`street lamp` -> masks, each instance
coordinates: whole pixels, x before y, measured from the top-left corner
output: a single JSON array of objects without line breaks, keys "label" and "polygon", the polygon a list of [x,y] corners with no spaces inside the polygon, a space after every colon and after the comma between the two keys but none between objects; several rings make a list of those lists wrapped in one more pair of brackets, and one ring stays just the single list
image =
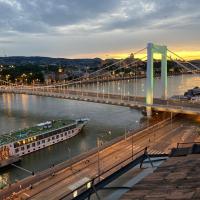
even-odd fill
[{"label": "street lamp", "polygon": [[[103,137],[106,135],[99,135],[97,138],[97,144],[98,156],[97,154],[98,158],[98,164],[97,169],[98,167],[97,171],[98,169],[98,179],[100,182],[100,171],[101,173],[100,164],[100,148],[103,144],[104,142],[103,141]],[[111,135],[113,133],[109,130],[107,133],[107,135]]]},{"label": "street lamp", "polygon": [[97,137],[97,141],[98,155],[98,170],[97,168],[98,172],[98,180],[100,183],[100,142],[99,137]]}]

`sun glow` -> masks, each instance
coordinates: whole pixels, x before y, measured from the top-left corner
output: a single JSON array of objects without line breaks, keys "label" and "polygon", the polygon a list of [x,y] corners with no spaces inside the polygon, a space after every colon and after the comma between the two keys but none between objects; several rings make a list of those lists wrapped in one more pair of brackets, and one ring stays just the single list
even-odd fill
[{"label": "sun glow", "polygon": [[[112,59],[110,58],[119,59],[124,59],[130,56],[131,52],[127,53],[119,52],[105,52],[103,53],[99,53],[93,54],[95,53],[89,54],[80,54],[75,56],[75,58],[91,58],[98,57],[104,59]],[[186,60],[195,60],[200,59],[200,51],[172,51],[175,53]],[[137,58],[141,58],[140,59],[145,57],[146,56],[146,52],[144,49],[144,52],[137,54],[133,57]],[[173,59],[177,59],[179,58],[175,56],[168,52],[168,57],[172,57]],[[159,54],[154,54],[154,59],[160,59],[161,57],[161,55]],[[145,60],[144,58],[143,60]],[[134,51],[133,52],[134,54]]]}]

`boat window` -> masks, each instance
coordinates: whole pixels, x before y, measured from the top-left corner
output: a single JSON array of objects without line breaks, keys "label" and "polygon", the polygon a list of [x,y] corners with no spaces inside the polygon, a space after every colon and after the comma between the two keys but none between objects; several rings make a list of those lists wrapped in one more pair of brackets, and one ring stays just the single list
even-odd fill
[{"label": "boat window", "polygon": [[74,130],[74,128],[72,131],[73,134]]},{"label": "boat window", "polygon": [[32,147],[35,147],[35,143],[32,143]]},{"label": "boat window", "polygon": [[56,139],[54,138],[56,137],[52,137],[52,140]]},{"label": "boat window", "polygon": [[72,125],[68,128],[72,129],[76,128],[76,124]]},{"label": "boat window", "polygon": [[37,145],[40,145],[40,141],[39,142],[38,140]]},{"label": "boat window", "polygon": [[57,140],[59,137],[59,135],[57,135],[56,138]]},{"label": "boat window", "polygon": [[19,143],[17,142],[14,143],[14,148],[18,147],[19,145]]},{"label": "boat window", "polygon": [[48,143],[50,140],[50,138],[48,138]]},{"label": "boat window", "polygon": [[43,135],[39,135],[38,137],[40,139],[38,140],[43,139]]},{"label": "boat window", "polygon": [[63,134],[62,134],[59,136],[63,137]]},{"label": "boat window", "polygon": [[30,147],[30,145],[27,145],[27,149],[31,148]]},{"label": "boat window", "polygon": [[50,133],[50,137],[51,136],[56,134],[56,131],[54,131]]},{"label": "boat window", "polygon": [[18,153],[19,151],[19,149],[17,147],[15,150],[15,153]]},{"label": "boat window", "polygon": [[58,134],[62,132],[62,129],[60,129],[58,130],[57,131]]},{"label": "boat window", "polygon": [[69,127],[67,127],[63,130],[68,131],[69,129]]},{"label": "boat window", "polygon": [[45,143],[45,140],[42,140],[42,143]]},{"label": "boat window", "polygon": [[48,133],[47,132],[44,136],[44,138],[46,138],[52,135],[52,132]]},{"label": "boat window", "polygon": [[65,137],[67,134],[67,132],[65,132]]},{"label": "boat window", "polygon": [[53,135],[53,132],[50,132],[49,135],[49,137]]},{"label": "boat window", "polygon": [[24,150],[24,146],[22,146],[21,148],[22,152]]}]

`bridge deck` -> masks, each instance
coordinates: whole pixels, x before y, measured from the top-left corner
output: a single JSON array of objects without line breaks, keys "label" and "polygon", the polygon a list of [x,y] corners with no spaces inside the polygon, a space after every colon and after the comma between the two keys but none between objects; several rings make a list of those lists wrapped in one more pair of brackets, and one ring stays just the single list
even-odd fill
[{"label": "bridge deck", "polygon": [[[9,93],[23,94],[34,95],[50,97],[61,98],[69,99],[73,100],[86,101],[92,102],[101,103],[131,107],[135,107],[144,108],[148,106],[145,101],[145,97],[135,96],[126,96],[118,94],[107,94],[95,92],[88,91],[70,90],[62,89],[58,90],[54,89],[47,89],[47,88],[43,90],[42,89],[38,90],[32,88],[30,89],[10,88],[0,87],[0,92]],[[200,114],[200,102],[178,101],[169,100],[165,100],[158,98],[154,98],[154,104],[150,106],[155,110],[159,111],[163,111],[175,113],[194,114]]]}]

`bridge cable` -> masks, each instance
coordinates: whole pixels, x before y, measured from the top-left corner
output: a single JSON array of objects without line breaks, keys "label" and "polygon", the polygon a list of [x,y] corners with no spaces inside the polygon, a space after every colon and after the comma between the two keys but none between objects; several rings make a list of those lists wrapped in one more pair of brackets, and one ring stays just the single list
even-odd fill
[{"label": "bridge cable", "polygon": [[174,52],[168,49],[167,48],[168,51],[179,58],[186,63],[190,64],[191,66],[198,70],[200,70],[200,67],[195,65],[194,64],[187,61],[183,58]]},{"label": "bridge cable", "polygon": [[[119,63],[122,62],[128,58],[129,58],[128,56],[127,58],[118,60],[118,61],[109,65],[94,72],[92,72],[88,75],[90,76],[96,73],[106,69]],[[54,87],[62,85],[66,85],[70,84],[70,83],[80,79],[83,78],[85,78],[84,74],[83,76],[79,77],[69,81],[65,84],[61,84],[55,85],[57,84],[44,86],[42,87],[52,87],[53,86]],[[146,48],[147,47],[143,48],[132,54],[135,55],[141,52],[146,49]]]},{"label": "bridge cable", "polygon": [[178,65],[185,69],[186,70],[193,73],[194,74],[195,74],[197,73],[193,71],[195,70],[192,70],[187,67],[181,63],[176,60],[174,60],[169,56],[167,56],[170,60],[174,62]]}]

